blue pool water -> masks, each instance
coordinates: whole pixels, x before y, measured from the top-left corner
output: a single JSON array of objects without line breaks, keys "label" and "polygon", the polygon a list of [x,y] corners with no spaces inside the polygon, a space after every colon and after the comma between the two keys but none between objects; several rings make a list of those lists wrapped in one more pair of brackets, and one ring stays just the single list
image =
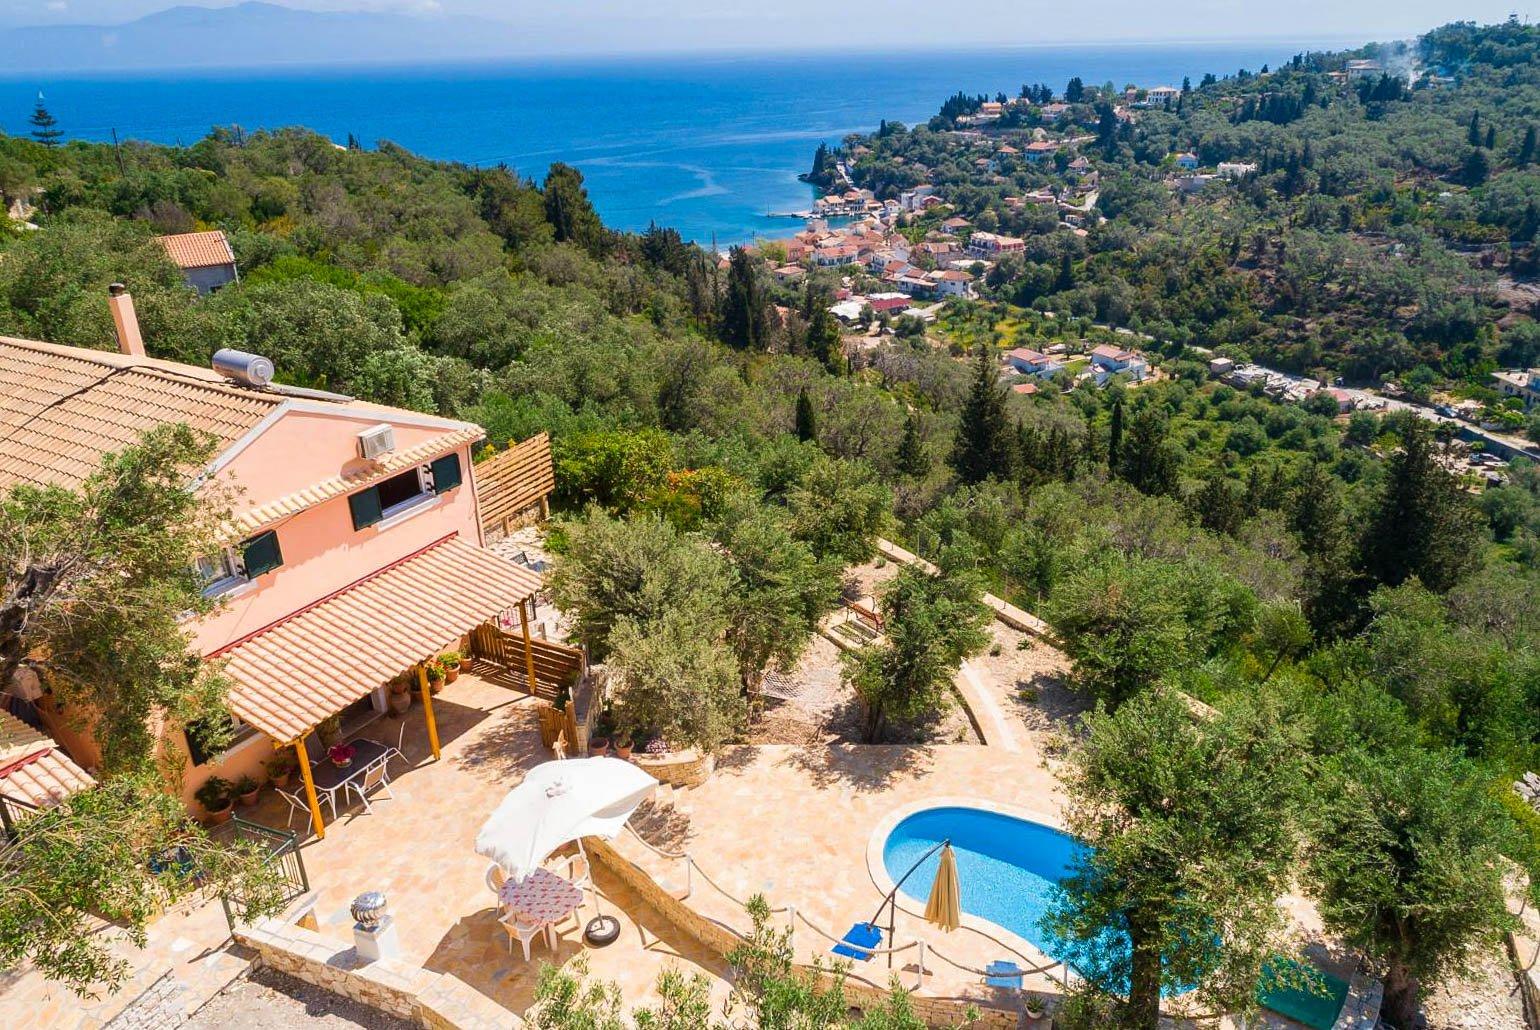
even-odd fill
[{"label": "blue pool water", "polygon": [[[1023,938],[1051,957],[1063,958],[1064,947],[1039,925],[1059,884],[1087,848],[1066,833],[1022,818],[961,806],[926,809],[903,819],[890,833],[883,847],[883,865],[896,883],[924,853],[945,838],[951,840],[958,869],[962,908],[966,913],[983,918]],[[901,892],[921,905],[925,903],[939,863],[939,853],[928,858],[904,883]]]}]

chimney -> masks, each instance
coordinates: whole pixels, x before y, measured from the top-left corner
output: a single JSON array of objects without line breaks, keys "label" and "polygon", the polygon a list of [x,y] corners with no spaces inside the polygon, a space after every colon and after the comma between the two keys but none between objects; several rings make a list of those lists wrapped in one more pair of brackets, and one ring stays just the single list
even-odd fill
[{"label": "chimney", "polygon": [[139,357],[145,356],[145,350],[132,298],[123,283],[112,283],[109,287],[109,306],[114,320],[119,348],[123,354]]}]

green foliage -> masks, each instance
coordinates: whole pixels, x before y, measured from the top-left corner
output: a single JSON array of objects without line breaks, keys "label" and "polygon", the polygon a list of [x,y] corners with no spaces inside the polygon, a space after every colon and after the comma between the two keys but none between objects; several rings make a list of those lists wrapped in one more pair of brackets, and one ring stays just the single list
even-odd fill
[{"label": "green foliage", "polygon": [[1385,1013],[1396,1025],[1414,1025],[1418,1009],[1418,980],[1437,980],[1466,967],[1473,943],[1495,944],[1498,933],[1513,922],[1506,907],[1501,852],[1512,842],[1512,825],[1489,793],[1481,775],[1459,754],[1401,748],[1378,753],[1366,749],[1349,752],[1331,768],[1331,800],[1322,813],[1324,825],[1311,861],[1309,879],[1328,929],[1366,952],[1378,966],[1385,983]]},{"label": "green foliage", "polygon": [[890,495],[869,467],[862,463],[818,456],[787,496],[792,532],[797,538],[807,542],[817,560],[836,560],[851,564],[867,561],[875,551],[875,540],[885,529],[889,520]]},{"label": "green foliage", "polygon": [[1472,568],[1480,553],[1472,547],[1473,513],[1456,480],[1435,460],[1432,433],[1421,420],[1406,420],[1399,437],[1400,448],[1389,460],[1384,488],[1365,528],[1362,557],[1366,570],[1379,582],[1393,587],[1414,575],[1434,591],[1445,592]]},{"label": "green foliage", "polygon": [[662,487],[673,464],[672,444],[668,436],[657,430],[626,431],[605,429],[583,432],[563,438],[553,454],[559,490],[564,497],[577,502],[595,502],[610,510],[626,511],[639,505]]},{"label": "green foliage", "polygon": [[[1054,933],[1069,943],[1076,968],[1118,1010],[1117,1025],[1152,1029],[1158,1025],[1161,990],[1194,984],[1198,998],[1211,1011],[1250,1011],[1265,961],[1286,941],[1286,919],[1274,901],[1289,885],[1299,841],[1304,779],[1293,745],[1271,717],[1241,708],[1209,721],[1198,720],[1168,691],[1147,691],[1110,714],[1100,709],[1086,718],[1086,736],[1071,750],[1063,778],[1071,798],[1066,827],[1089,846],[1064,882],[1048,918]],[[1128,933],[1128,948],[1107,945],[1109,925]]]},{"label": "green foliage", "polygon": [[1005,393],[998,385],[995,357],[981,345],[976,355],[973,383],[962,411],[952,462],[953,467],[962,483],[977,483],[991,477],[1006,479],[1013,474],[1013,435],[1005,410]]},{"label": "green foliage", "polygon": [[191,648],[182,625],[185,613],[210,610],[194,568],[195,560],[216,550],[219,528],[229,516],[228,497],[212,486],[196,495],[187,488],[212,455],[212,441],[180,424],[150,430],[138,443],[110,456],[78,491],[18,484],[0,497],[0,683],[26,662],[47,679],[60,706],[91,715],[93,735],[102,745],[104,766],[114,772],[144,769],[157,757],[149,719],[164,711],[175,725],[198,722],[222,715],[225,683],[216,666],[205,664]]},{"label": "green foliage", "polygon": [[203,889],[238,897],[253,920],[277,913],[282,897],[274,870],[254,846],[216,843],[189,819],[180,797],[167,793],[157,777],[140,773],[116,777],[21,822],[19,836],[0,850],[0,961],[10,969],[26,961],[79,995],[95,997],[102,988],[113,993],[129,982],[130,964],[113,952],[97,927],[100,918],[116,921],[129,942],[143,948],[147,923],[166,906]]},{"label": "green foliage", "polygon": [[909,724],[928,722],[948,707],[951,681],[963,659],[982,650],[988,639],[984,628],[991,616],[981,600],[982,586],[976,574],[963,571],[933,575],[907,566],[881,590],[880,605],[885,643],[845,655],[845,676],[861,700],[865,711],[865,732],[867,743],[877,743],[890,722]]}]

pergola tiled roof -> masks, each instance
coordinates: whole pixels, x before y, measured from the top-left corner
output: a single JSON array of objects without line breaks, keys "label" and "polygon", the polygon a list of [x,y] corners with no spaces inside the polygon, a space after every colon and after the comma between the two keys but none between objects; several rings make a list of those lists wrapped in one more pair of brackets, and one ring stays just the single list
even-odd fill
[{"label": "pergola tiled roof", "polygon": [[453,646],[462,635],[533,596],[542,587],[539,575],[451,535],[208,657],[223,659],[230,682],[229,707],[239,717],[280,744],[296,742],[319,723],[414,666]]},{"label": "pergola tiled roof", "polygon": [[175,264],[184,269],[192,269],[216,266],[235,263],[233,252],[224,233],[219,230],[158,236],[156,240]]},{"label": "pergola tiled roof", "polygon": [[0,793],[15,797],[41,808],[56,805],[77,791],[94,786],[94,779],[78,766],[57,743],[8,712],[0,709]]}]

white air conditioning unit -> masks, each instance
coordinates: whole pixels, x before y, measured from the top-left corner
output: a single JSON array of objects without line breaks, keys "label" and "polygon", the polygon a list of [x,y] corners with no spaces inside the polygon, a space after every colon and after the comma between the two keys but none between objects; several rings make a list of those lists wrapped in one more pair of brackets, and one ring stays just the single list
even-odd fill
[{"label": "white air conditioning unit", "polygon": [[358,446],[360,457],[366,460],[376,459],[394,450],[396,445],[393,426],[387,424],[381,424],[362,431],[358,435]]}]

